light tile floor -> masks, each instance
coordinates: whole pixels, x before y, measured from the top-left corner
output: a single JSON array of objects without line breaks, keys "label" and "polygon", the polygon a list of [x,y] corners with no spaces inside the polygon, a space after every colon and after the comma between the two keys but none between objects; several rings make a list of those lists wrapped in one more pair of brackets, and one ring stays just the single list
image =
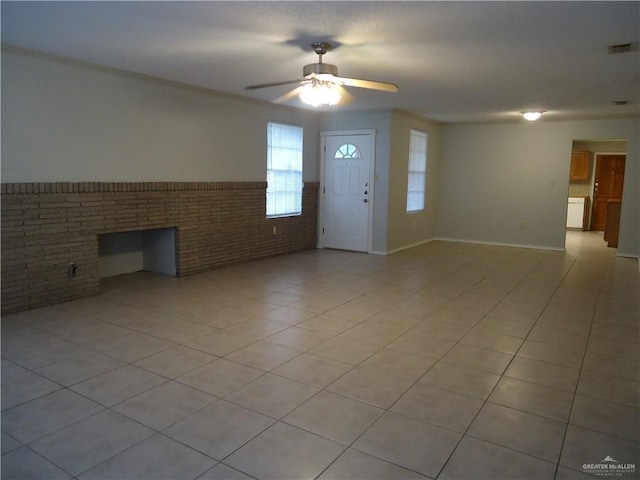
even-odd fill
[{"label": "light tile floor", "polygon": [[[617,258],[598,233],[568,232],[566,252],[442,242],[434,242],[386,257],[336,251],[318,250],[264,260],[184,278],[172,278],[142,273],[104,280],[102,296],[8,316],[2,319],[2,479],[242,479],[359,479],[568,479],[591,478],[582,467],[609,457],[640,468],[639,419],[640,408],[639,273],[637,260]],[[640,478],[638,472],[624,474],[623,479]]]}]

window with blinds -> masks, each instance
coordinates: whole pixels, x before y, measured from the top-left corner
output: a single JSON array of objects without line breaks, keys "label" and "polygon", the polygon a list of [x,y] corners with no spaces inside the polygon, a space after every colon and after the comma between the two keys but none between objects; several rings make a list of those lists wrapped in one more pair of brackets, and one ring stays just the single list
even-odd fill
[{"label": "window with blinds", "polygon": [[421,131],[412,129],[410,132],[410,149],[408,167],[407,211],[408,212],[424,211],[426,187],[427,144],[427,134]]},{"label": "window with blinds", "polygon": [[267,217],[300,215],[302,210],[302,178],[303,156],[303,128],[297,126],[268,122],[267,143],[267,176],[266,213]]}]

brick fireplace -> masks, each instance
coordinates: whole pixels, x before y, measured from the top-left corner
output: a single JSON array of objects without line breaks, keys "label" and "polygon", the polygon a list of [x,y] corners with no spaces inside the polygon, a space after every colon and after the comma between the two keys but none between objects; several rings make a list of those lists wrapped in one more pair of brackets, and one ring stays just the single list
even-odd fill
[{"label": "brick fireplace", "polygon": [[[305,183],[303,191],[303,210],[300,216],[267,219],[265,215],[266,182],[150,182],[128,183],[81,182],[77,183],[58,182],[54,183],[5,183],[0,186],[2,202],[2,313],[13,312],[100,294],[99,235],[162,229],[175,229],[175,271],[177,276],[186,276],[211,269],[252,260],[316,247],[317,233],[318,183]],[[70,261],[76,266],[75,276],[70,275]]]}]

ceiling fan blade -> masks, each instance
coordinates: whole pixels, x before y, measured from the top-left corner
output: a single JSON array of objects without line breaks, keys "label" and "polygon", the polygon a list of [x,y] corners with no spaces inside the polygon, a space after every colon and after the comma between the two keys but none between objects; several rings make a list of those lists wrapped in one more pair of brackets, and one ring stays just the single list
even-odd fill
[{"label": "ceiling fan blade", "polygon": [[302,90],[303,86],[298,86],[300,87],[295,88],[281,96],[272,101],[272,103],[285,103],[290,100],[299,95]]},{"label": "ceiling fan blade", "polygon": [[392,83],[350,78],[339,77],[339,79],[343,85],[348,86],[369,89],[384,91],[394,93],[399,91],[398,86]]},{"label": "ceiling fan blade", "polygon": [[299,83],[305,80],[301,80],[297,79],[298,80],[293,80],[277,82],[253,85],[245,87],[245,90],[252,90],[271,87],[292,84]]},{"label": "ceiling fan blade", "polygon": [[339,101],[339,105],[343,106],[348,105],[354,102],[354,98],[352,94],[346,89],[342,86],[338,85],[336,86],[341,96],[341,100]]}]

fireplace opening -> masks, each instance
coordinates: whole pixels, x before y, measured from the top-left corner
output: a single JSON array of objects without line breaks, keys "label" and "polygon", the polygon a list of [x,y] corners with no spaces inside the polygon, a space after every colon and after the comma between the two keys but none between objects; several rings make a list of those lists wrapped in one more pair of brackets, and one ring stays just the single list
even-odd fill
[{"label": "fireplace opening", "polygon": [[175,228],[164,228],[138,231],[111,233],[98,235],[99,263],[99,278],[105,278],[135,272],[143,271],[175,276],[176,270]]}]

